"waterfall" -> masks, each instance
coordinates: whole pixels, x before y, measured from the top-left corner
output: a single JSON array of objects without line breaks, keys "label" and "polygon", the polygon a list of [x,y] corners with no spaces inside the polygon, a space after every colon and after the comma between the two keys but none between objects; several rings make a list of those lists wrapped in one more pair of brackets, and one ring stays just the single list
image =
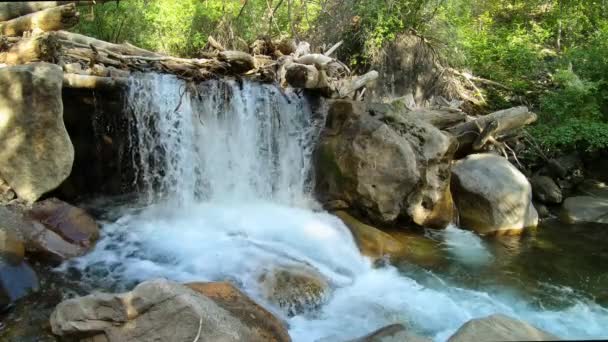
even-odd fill
[{"label": "waterfall", "polygon": [[310,156],[323,122],[322,118],[314,116],[306,100],[292,92],[285,92],[278,87],[233,80],[212,80],[193,86],[172,76],[151,74],[131,79],[126,100],[133,118],[132,148],[136,152],[137,180],[150,201],[157,197],[170,197],[183,203],[204,200],[218,202],[249,201],[262,199],[289,205],[297,205],[309,198],[311,179]]},{"label": "waterfall", "polygon": [[[443,341],[469,319],[496,313],[502,313],[524,320],[564,338],[589,338],[600,336],[608,325],[608,309],[577,299],[563,311],[545,310],[516,295],[453,286],[430,271],[405,273],[392,266],[376,267],[360,253],[349,231],[339,219],[317,208],[311,198],[311,154],[324,120],[314,113],[304,97],[274,86],[234,80],[212,80],[194,85],[170,76],[147,74],[131,77],[126,101],[131,113],[131,144],[136,180],[144,201],[116,208],[103,220],[102,238],[91,253],[62,265],[65,270],[77,270],[85,283],[114,291],[125,290],[144,280],[165,277],[181,282],[230,280],[249,295],[288,322],[290,334],[295,342],[324,340],[342,341],[361,336],[390,323],[403,323],[416,333]],[[305,265],[316,269],[327,279],[333,291],[330,300],[315,313],[288,317],[265,300],[259,289],[260,273],[279,265]],[[466,258],[473,265],[482,257],[489,260],[483,241],[476,235],[452,228],[440,233],[454,258]]]}]

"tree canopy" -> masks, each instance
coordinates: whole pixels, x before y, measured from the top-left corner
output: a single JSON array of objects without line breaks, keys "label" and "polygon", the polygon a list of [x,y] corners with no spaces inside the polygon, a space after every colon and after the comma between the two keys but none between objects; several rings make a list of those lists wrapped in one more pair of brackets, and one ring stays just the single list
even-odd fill
[{"label": "tree canopy", "polygon": [[549,154],[574,149],[590,151],[608,148],[608,0],[297,0],[122,0],[90,7],[77,29],[82,33],[112,42],[128,42],[149,49],[181,56],[198,56],[211,35],[227,47],[237,49],[246,47],[248,43],[259,37],[281,38],[290,37],[296,40],[307,40],[318,47],[344,40],[339,52],[341,59],[347,61],[355,68],[365,68],[373,58],[382,53],[382,47],[404,32],[415,32],[431,42],[449,66],[504,84],[504,89],[485,89],[488,110],[497,109],[520,103],[528,104],[541,114],[541,121],[530,130]]}]

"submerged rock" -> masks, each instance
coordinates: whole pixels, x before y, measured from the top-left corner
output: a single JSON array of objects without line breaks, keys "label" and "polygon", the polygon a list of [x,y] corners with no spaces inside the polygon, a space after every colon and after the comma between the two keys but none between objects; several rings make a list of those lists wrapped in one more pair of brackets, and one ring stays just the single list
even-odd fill
[{"label": "submerged rock", "polygon": [[[50,321],[53,333],[60,336],[86,340],[87,337],[95,336],[94,341],[122,342],[131,341],[164,341],[183,342],[248,341],[257,342],[268,341],[269,331],[251,324],[252,319],[244,320],[233,313],[238,311],[227,309],[210,298],[188,287],[163,279],[142,282],[130,292],[119,294],[103,294],[99,293],[67,300],[59,304],[51,315]],[[289,341],[284,334],[272,334],[270,341]],[[229,306],[230,300],[226,300],[223,306]]]},{"label": "submerged rock", "polygon": [[449,164],[453,150],[453,139],[430,124],[414,118],[400,117],[387,123],[371,116],[364,104],[345,100],[331,102],[327,119],[327,126],[322,135],[315,153],[315,163],[318,193],[324,201],[343,201],[364,214],[375,223],[391,223],[400,217],[408,217],[416,224],[435,227],[445,227],[452,219],[452,204],[447,189],[450,177]]},{"label": "submerged rock", "polygon": [[206,283],[189,283],[185,285],[214,301],[219,306],[243,322],[249,327],[255,330],[264,341],[277,342],[291,341],[284,324],[275,316],[248,297],[238,289],[228,282],[208,282]]},{"label": "submerged rock", "polygon": [[63,122],[63,108],[61,96],[63,72],[60,66],[46,63],[33,63],[26,65],[0,68],[0,147],[0,174],[20,198],[30,203],[35,201],[42,195],[58,187],[70,174],[74,158],[74,150]]},{"label": "submerged rock", "polygon": [[608,224],[608,198],[603,198],[587,196],[577,196],[575,197],[571,197],[566,199],[563,204],[561,217],[564,222],[572,224],[575,223],[595,223]]},{"label": "submerged rock", "polygon": [[525,322],[517,320],[501,314],[495,314],[484,318],[472,319],[459,328],[457,332],[448,339],[448,342],[492,341],[536,341],[559,340],[559,338],[535,327]]},{"label": "submerged rock", "polygon": [[418,336],[407,331],[406,327],[400,324],[393,324],[377,330],[365,336],[351,340],[346,342],[431,342],[432,340],[422,337]]},{"label": "submerged rock", "polygon": [[259,280],[263,296],[271,303],[283,310],[289,316],[294,316],[316,310],[329,300],[332,292],[330,285],[323,275],[311,267],[305,266],[278,266],[262,274]]},{"label": "submerged rock", "polygon": [[387,256],[392,257],[398,257],[407,253],[407,247],[388,234],[376,228],[361,222],[344,211],[338,211],[333,213],[339,217],[350,230],[362,254],[371,258],[376,259]]},{"label": "submerged rock", "polygon": [[538,223],[538,215],[532,203],[532,193],[531,186],[525,176],[504,158],[493,154],[473,154],[455,163],[452,172],[452,180],[451,184],[454,200],[460,215],[460,223],[463,227],[472,229],[481,234],[506,234],[520,231],[528,227],[536,227]]},{"label": "submerged rock", "polygon": [[547,176],[535,176],[530,179],[534,197],[540,201],[544,203],[553,204],[558,204],[562,202],[562,192],[558,185],[551,178]]}]

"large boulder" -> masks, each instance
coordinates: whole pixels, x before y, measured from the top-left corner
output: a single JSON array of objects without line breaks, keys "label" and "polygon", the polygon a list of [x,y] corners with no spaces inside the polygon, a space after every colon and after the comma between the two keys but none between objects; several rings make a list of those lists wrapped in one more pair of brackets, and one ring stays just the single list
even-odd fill
[{"label": "large boulder", "polygon": [[420,226],[445,227],[452,219],[452,203],[447,190],[450,176],[449,164],[453,150],[454,140],[427,122],[405,116],[392,115],[390,120],[382,121],[372,115],[363,103],[337,99],[330,104],[326,126],[315,153],[315,160],[317,187],[320,198],[325,201],[343,201],[350,207],[364,214],[375,223],[392,223],[399,218],[407,217]]},{"label": "large boulder", "polygon": [[253,341],[289,341],[284,334],[274,335],[270,339],[255,326],[249,326],[250,320],[244,320],[216,303],[210,298],[186,286],[166,280],[160,279],[141,283],[130,292],[119,294],[105,294],[99,293],[67,300],[59,304],[51,315],[50,321],[53,334],[74,338],[84,338],[96,335],[96,341],[120,342],[134,341],[172,341],[176,342]]},{"label": "large boulder", "polygon": [[283,322],[248,297],[238,289],[228,282],[197,282],[185,284],[190,288],[202,294],[213,301],[222,308],[245,323],[266,341],[273,342],[279,342],[290,341],[290,338]]},{"label": "large boulder", "polygon": [[599,223],[604,224],[608,223],[608,198],[595,197],[589,196],[568,197],[563,203],[561,217],[566,223]]},{"label": "large boulder", "polygon": [[534,197],[540,201],[544,203],[553,204],[558,204],[562,202],[562,192],[560,188],[550,177],[546,176],[539,175],[531,178],[530,182],[532,187]]},{"label": "large boulder", "polygon": [[460,223],[463,227],[472,229],[481,234],[504,234],[518,232],[525,228],[538,226],[538,215],[532,203],[532,194],[531,185],[523,174],[504,158],[491,154],[473,154],[455,163],[452,172],[452,179],[451,184],[454,200],[460,215]]},{"label": "large boulder", "polygon": [[29,202],[34,202],[42,195],[58,187],[70,174],[74,158],[74,150],[63,122],[63,108],[61,96],[63,72],[60,66],[46,63],[33,63],[28,65],[0,68],[0,147],[0,174],[20,198]]},{"label": "large boulder", "polygon": [[294,316],[307,313],[318,309],[330,299],[332,293],[332,289],[329,283],[322,274],[310,266],[294,265],[288,266],[276,266],[265,272],[259,277],[261,293],[266,300],[282,310],[287,316]]},{"label": "large boulder", "polygon": [[482,318],[473,319],[464,324],[457,332],[448,339],[448,342],[490,341],[542,341],[559,340],[559,338],[551,334],[537,328],[525,322],[517,320],[507,316],[499,314],[496,314]]},{"label": "large boulder", "polygon": [[350,230],[362,254],[373,259],[379,259],[387,256],[392,257],[397,257],[405,255],[409,248],[388,234],[372,226],[363,223],[344,211],[337,211],[333,214],[340,218],[343,222]]}]

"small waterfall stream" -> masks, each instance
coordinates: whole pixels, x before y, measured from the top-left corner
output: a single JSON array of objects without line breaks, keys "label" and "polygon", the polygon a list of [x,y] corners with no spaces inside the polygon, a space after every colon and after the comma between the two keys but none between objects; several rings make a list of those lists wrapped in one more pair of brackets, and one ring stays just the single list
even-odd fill
[{"label": "small waterfall stream", "polygon": [[[254,298],[288,321],[293,341],[315,341],[322,338],[339,341],[360,336],[388,324],[399,322],[408,325],[414,332],[442,341],[469,319],[499,312],[528,321],[559,336],[578,338],[601,336],[608,324],[608,311],[592,302],[577,301],[563,311],[543,310],[514,295],[494,296],[489,293],[451,286],[435,275],[427,275],[434,281],[422,283],[390,266],[375,269],[368,259],[361,256],[348,230],[339,219],[320,210],[311,197],[311,154],[323,123],[323,118],[316,117],[305,98],[295,93],[286,93],[274,86],[245,82],[212,80],[193,86],[171,76],[141,75],[130,80],[128,104],[133,115],[132,130],[133,161],[143,200],[114,210],[103,224],[103,236],[93,252],[66,265],[81,270],[87,280],[99,287],[122,290],[149,278],[164,277],[179,281],[231,280]],[[334,290],[331,300],[316,313],[289,318],[263,300],[258,285],[259,274],[274,265],[308,264],[326,276]],[[453,227],[447,234],[454,237],[454,246],[481,245],[474,234],[461,234]]]}]

